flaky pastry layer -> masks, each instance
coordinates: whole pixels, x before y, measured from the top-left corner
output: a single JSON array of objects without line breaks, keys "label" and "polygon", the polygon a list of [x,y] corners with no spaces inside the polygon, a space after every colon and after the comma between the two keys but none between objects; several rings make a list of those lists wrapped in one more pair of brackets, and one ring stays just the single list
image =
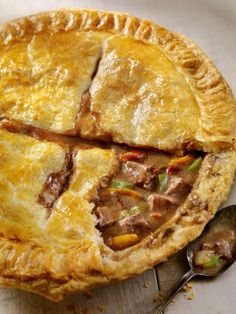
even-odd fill
[{"label": "flaky pastry layer", "polygon": [[18,287],[41,294],[48,298],[56,301],[62,299],[67,293],[90,289],[94,286],[124,279],[139,273],[167,259],[167,257],[177,251],[201,233],[205,225],[214,215],[219,205],[226,197],[232,184],[234,171],[236,167],[236,151],[208,154],[205,158],[199,176],[192,190],[184,204],[177,211],[175,215],[155,232],[151,234],[138,244],[125,250],[116,252],[105,246],[99,231],[95,228],[97,221],[92,212],[94,205],[90,200],[102,178],[113,173],[117,166],[117,158],[113,150],[92,147],[82,148],[78,145],[69,150],[73,161],[73,165],[68,186],[60,196],[56,199],[52,209],[47,209],[38,203],[38,196],[47,178],[51,174],[59,171],[63,166],[68,147],[66,146],[40,140],[21,134],[14,134],[0,128],[1,176],[0,202],[1,216],[0,263],[0,283],[6,286]]},{"label": "flaky pastry layer", "polygon": [[[236,106],[230,89],[222,76],[203,52],[188,39],[183,36],[156,25],[149,21],[139,19],[123,14],[84,10],[65,10],[35,15],[4,24],[0,29],[1,57],[0,72],[2,77],[0,87],[0,115],[61,133],[76,134],[89,139],[108,139],[134,146],[148,146],[170,151],[179,150],[188,147],[211,151],[220,150],[234,147],[236,135]],[[84,93],[89,93],[87,99]]]},{"label": "flaky pastry layer", "polygon": [[[14,134],[0,128],[0,155],[0,192],[1,230],[0,237],[0,283],[5,286],[20,288],[35,292],[55,301],[61,300],[68,293],[90,289],[95,286],[124,279],[139,273],[166,259],[200,234],[229,192],[236,166],[235,138],[236,132],[236,107],[230,88],[205,54],[188,39],[145,20],[140,20],[124,14],[84,10],[64,10],[35,15],[7,23],[0,28],[0,71],[1,75],[0,90],[0,113],[2,117],[70,136],[79,135],[87,139],[111,140],[133,146],[147,146],[168,151],[175,151],[188,148],[207,151],[198,179],[184,204],[179,208],[174,216],[159,229],[135,246],[116,252],[104,245],[101,235],[95,227],[97,221],[92,212],[94,205],[90,199],[101,178],[112,174],[117,164],[117,159],[113,150],[90,147],[70,146],[41,140],[21,134]],[[61,170],[69,153],[73,162],[67,188],[56,198],[51,209],[40,204],[37,198],[48,176]]]}]

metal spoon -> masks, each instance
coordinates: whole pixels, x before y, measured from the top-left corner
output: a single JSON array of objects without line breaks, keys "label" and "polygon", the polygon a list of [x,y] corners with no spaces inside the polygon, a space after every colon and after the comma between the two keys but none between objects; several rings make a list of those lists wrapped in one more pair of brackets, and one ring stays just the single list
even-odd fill
[{"label": "metal spoon", "polygon": [[170,302],[189,280],[196,276],[213,277],[217,276],[221,274],[233,264],[236,258],[236,240],[234,240],[233,248],[232,253],[232,258],[228,259],[223,262],[220,267],[216,268],[198,268],[194,266],[193,259],[194,252],[195,252],[201,248],[202,240],[214,230],[219,227],[222,229],[222,227],[234,231],[236,234],[236,205],[232,205],[224,208],[219,211],[216,215],[206,226],[201,236],[192,242],[187,246],[187,258],[190,268],[190,269],[179,281],[176,285],[169,293],[158,307],[153,309],[152,313],[156,314],[161,313]]}]

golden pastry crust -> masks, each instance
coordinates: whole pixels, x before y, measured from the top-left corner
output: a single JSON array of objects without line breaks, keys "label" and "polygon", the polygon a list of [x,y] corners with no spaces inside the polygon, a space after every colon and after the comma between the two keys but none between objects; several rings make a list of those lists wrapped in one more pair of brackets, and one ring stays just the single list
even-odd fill
[{"label": "golden pastry crust", "polygon": [[[13,134],[0,128],[0,146],[2,163],[0,196],[2,214],[0,248],[0,283],[6,286],[18,287],[41,294],[50,299],[56,301],[62,299],[67,294],[71,292],[86,290],[98,285],[124,279],[139,273],[166,259],[200,234],[205,225],[214,215],[219,205],[226,197],[232,184],[234,171],[236,167],[236,151],[208,154],[205,158],[198,178],[192,190],[184,204],[179,208],[174,216],[155,232],[136,245],[121,251],[114,252],[104,244],[99,232],[96,228],[96,219],[92,212],[94,205],[90,200],[99,182],[103,177],[112,173],[117,165],[117,160],[114,151],[109,149],[91,148],[83,149],[78,146],[73,149],[73,167],[68,188],[56,200],[51,214],[48,219],[45,207],[38,204],[37,197],[48,175],[61,169],[63,165],[67,148],[55,143],[45,142],[20,134]],[[24,195],[24,186],[28,192]],[[17,154],[12,154],[14,148]],[[14,189],[10,188],[13,183]]]},{"label": "golden pastry crust", "polygon": [[[123,14],[84,10],[65,10],[35,15],[7,23],[1,27],[0,34],[3,55],[6,59],[5,66],[3,57],[2,69],[3,79],[0,88],[1,101],[0,106],[0,114],[62,133],[76,127],[76,131],[71,131],[87,138],[111,138],[115,141],[137,146],[148,146],[171,151],[189,146],[207,151],[231,148],[235,145],[236,131],[236,106],[230,89],[224,79],[205,54],[194,44],[183,36],[165,29],[148,21],[139,19]],[[76,113],[80,113],[83,101],[82,95],[88,88],[91,92],[91,108],[86,108],[88,112],[82,120],[76,123]],[[69,48],[70,42],[75,43],[82,35],[81,44],[75,44],[75,51]],[[101,66],[98,70],[98,77],[93,80],[93,72],[97,72],[96,63],[100,59]],[[72,59],[72,65],[64,62],[59,66],[62,57]],[[118,130],[115,126],[113,120],[122,122]],[[7,92],[5,87],[10,81],[12,88]],[[127,125],[126,112],[132,122]],[[82,71],[78,69],[79,63],[83,62]],[[114,89],[117,93],[112,93],[113,101],[109,98]],[[127,49],[120,49],[120,45],[125,45]],[[22,63],[26,64],[30,64],[21,69]],[[139,78],[134,85],[134,76]],[[125,77],[124,68],[128,69]],[[191,114],[191,125],[188,121]],[[17,68],[16,74],[12,69]],[[175,85],[175,92],[171,90]],[[117,73],[115,79],[113,73]],[[14,64],[16,54],[17,60]],[[22,55],[22,59],[17,56]]]},{"label": "golden pastry crust", "polygon": [[[21,134],[14,134],[0,128],[1,177],[0,190],[0,208],[2,215],[0,242],[0,283],[5,286],[16,287],[35,292],[55,301],[61,300],[68,293],[90,289],[95,286],[124,279],[139,273],[166,259],[200,234],[206,224],[214,215],[218,207],[226,198],[232,184],[236,163],[235,139],[236,131],[236,115],[235,102],[228,86],[220,74],[201,50],[188,39],[154,24],[122,14],[83,10],[66,10],[39,14],[10,22],[0,28],[1,55],[0,114],[5,117],[60,133],[79,134],[86,138],[102,138],[108,136],[115,141],[137,146],[148,146],[173,152],[186,147],[209,151],[203,162],[198,179],[184,204],[178,208],[175,215],[155,232],[136,245],[121,251],[114,252],[105,245],[99,232],[95,227],[97,218],[91,213],[94,205],[90,200],[101,178],[113,172],[118,163],[113,150],[90,147],[73,146],[44,141]],[[62,170],[67,154],[71,155],[73,167],[67,189],[56,198],[51,213],[45,206],[40,205],[37,198],[49,175]],[[117,103],[109,108],[111,98]],[[174,131],[173,119],[178,120]],[[175,97],[171,87],[176,86]],[[75,51],[71,51],[70,45],[75,46]],[[161,104],[168,108],[161,111]],[[141,114],[145,117],[144,121],[140,120]],[[114,69],[115,77],[110,74]],[[175,98],[175,108],[172,103]]]},{"label": "golden pastry crust", "polygon": [[64,290],[63,284],[69,285],[69,281],[76,281],[77,289],[82,290],[92,283],[104,282],[104,267],[100,251],[101,239],[98,231],[95,227],[97,219],[91,213],[94,206],[89,200],[101,178],[111,173],[117,162],[114,151],[96,148],[82,149],[78,146],[71,151],[73,162],[73,169],[70,180],[69,187],[55,200],[52,211],[49,215],[46,207],[39,204],[38,197],[47,179],[52,173],[56,173],[62,169],[68,148],[60,146],[59,144],[42,141],[20,134],[14,134],[0,128],[1,175],[0,203],[1,215],[1,225],[0,264],[1,282],[8,285],[12,282],[23,287],[31,286],[30,290],[36,291],[53,299],[58,299],[62,297],[60,289]]}]

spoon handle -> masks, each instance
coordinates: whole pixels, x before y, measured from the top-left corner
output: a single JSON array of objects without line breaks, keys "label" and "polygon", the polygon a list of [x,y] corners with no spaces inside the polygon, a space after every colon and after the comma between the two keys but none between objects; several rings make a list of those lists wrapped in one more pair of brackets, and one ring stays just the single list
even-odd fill
[{"label": "spoon handle", "polygon": [[161,304],[156,308],[154,308],[152,313],[160,314],[165,308],[172,300],[176,295],[188,281],[196,275],[196,273],[195,273],[190,269],[178,282],[175,286],[169,293],[165,298]]}]

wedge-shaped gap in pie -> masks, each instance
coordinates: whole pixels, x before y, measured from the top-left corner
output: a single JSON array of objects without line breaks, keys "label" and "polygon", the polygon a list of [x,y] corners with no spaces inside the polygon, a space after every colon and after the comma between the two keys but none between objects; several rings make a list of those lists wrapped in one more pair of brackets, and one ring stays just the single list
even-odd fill
[{"label": "wedge-shaped gap in pie", "polygon": [[118,162],[116,170],[110,177],[106,176],[100,182],[99,187],[93,199],[92,199],[95,204],[94,212],[98,219],[98,228],[101,232],[106,245],[115,250],[124,249],[141,241],[147,236],[158,229],[162,225],[175,215],[177,210],[186,200],[197,178],[205,154],[198,152],[187,153],[183,156],[177,156],[159,151],[141,150],[124,148],[117,146],[112,146],[117,155]]}]

